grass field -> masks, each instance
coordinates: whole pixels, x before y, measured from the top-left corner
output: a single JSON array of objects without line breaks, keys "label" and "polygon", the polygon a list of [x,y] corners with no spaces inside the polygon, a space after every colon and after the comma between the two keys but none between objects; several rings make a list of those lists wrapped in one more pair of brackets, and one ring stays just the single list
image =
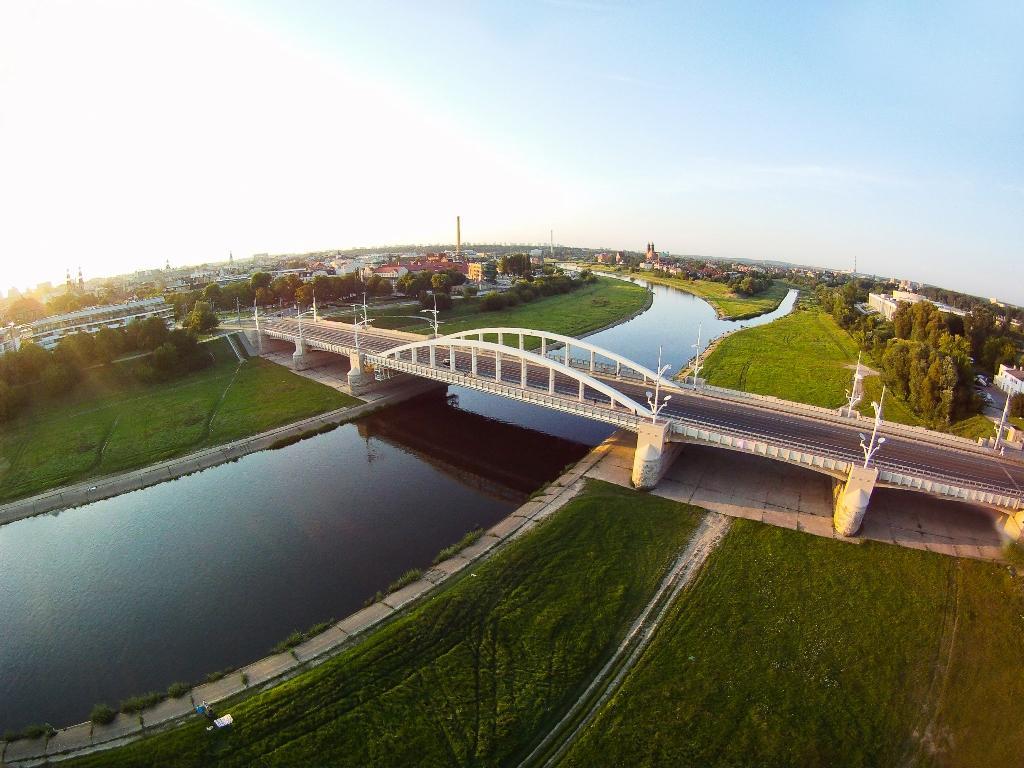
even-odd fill
[{"label": "grass field", "polygon": [[686,280],[676,277],[651,276],[643,273],[637,275],[649,282],[672,287],[702,298],[714,307],[720,318],[737,320],[751,318],[776,310],[791,288],[783,282],[776,280],[767,290],[749,297],[742,296],[732,292],[726,284],[704,280]]},{"label": "grass field", "polygon": [[1024,580],[996,564],[962,560],[870,542],[857,546],[738,519],[697,582],[673,607],[645,654],[561,765],[700,766],[1017,766],[1024,751],[1024,731],[1013,718],[1004,718],[1024,694],[1024,679],[1016,664],[1024,652]]},{"label": "grass field", "polygon": [[[846,400],[846,392],[852,384],[853,367],[857,359],[857,346],[852,337],[837,325],[830,315],[816,311],[797,311],[766,325],[737,332],[723,339],[704,363],[704,375],[711,384],[829,408],[839,408]],[[884,414],[885,420],[917,426],[921,422],[904,402],[887,393]],[[871,401],[880,399],[882,386],[878,376],[869,376],[864,381],[864,396],[857,410],[866,415],[873,415]],[[869,367],[874,363],[865,356],[862,362]]]},{"label": "grass field", "polygon": [[[570,293],[536,299],[532,302],[493,312],[481,311],[479,299],[458,300],[451,310],[441,313],[442,333],[450,333],[482,327],[522,327],[554,332],[572,336],[578,336],[624,319],[649,306],[650,296],[647,290],[637,285],[613,279],[601,279],[597,283],[580,288]],[[389,317],[382,314],[374,324],[379,327],[392,328],[427,334],[432,330],[427,323],[404,317]],[[529,339],[527,346],[539,346],[537,339]],[[401,314],[416,314],[414,310]]]},{"label": "grass field", "polygon": [[67,402],[36,404],[29,413],[5,427],[0,436],[0,502],[20,498],[83,479],[128,470],[249,435],[302,418],[359,401],[259,358],[240,365],[223,338],[208,343],[215,360],[211,368],[159,385],[142,385],[133,378],[125,364],[90,369],[85,380]]},{"label": "grass field", "polygon": [[340,655],[267,692],[219,708],[233,714],[234,726],[225,733],[206,733],[205,722],[196,717],[186,725],[127,746],[69,761],[68,766],[387,766],[512,765],[552,724],[612,651],[694,529],[699,517],[695,509],[591,480],[584,492],[537,529],[466,572],[455,583]]}]

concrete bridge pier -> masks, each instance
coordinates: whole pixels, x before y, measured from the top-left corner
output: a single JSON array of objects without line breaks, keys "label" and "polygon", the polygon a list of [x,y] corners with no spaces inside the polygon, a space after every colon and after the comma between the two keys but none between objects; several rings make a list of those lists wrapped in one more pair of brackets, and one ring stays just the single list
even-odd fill
[{"label": "concrete bridge pier", "polygon": [[845,483],[836,487],[833,523],[837,534],[847,537],[853,536],[860,528],[878,477],[878,469],[853,466]]},{"label": "concrete bridge pier", "polygon": [[294,370],[299,371],[306,370],[311,367],[311,363],[307,353],[304,340],[300,337],[296,342],[296,348],[292,358]]},{"label": "concrete bridge pier", "polygon": [[654,488],[669,468],[681,448],[682,443],[671,443],[666,440],[671,425],[665,422],[656,424],[644,421],[640,426],[637,435],[637,443],[632,472],[632,484],[639,490],[649,490]]},{"label": "concrete bridge pier", "polygon": [[369,389],[372,383],[369,376],[365,373],[365,361],[363,355],[354,353],[349,355],[350,367],[347,377],[350,390],[354,396],[363,393]]}]

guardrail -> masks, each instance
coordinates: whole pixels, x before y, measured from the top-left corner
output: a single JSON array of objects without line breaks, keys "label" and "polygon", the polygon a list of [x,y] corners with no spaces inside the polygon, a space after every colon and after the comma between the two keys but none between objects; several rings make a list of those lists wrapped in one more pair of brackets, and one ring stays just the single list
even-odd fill
[{"label": "guardrail", "polygon": [[[728,427],[674,419],[671,431],[684,437],[796,463],[829,469],[839,472],[848,472],[851,465],[859,463],[858,457],[837,450],[818,447],[809,450],[805,444],[780,438],[766,438]],[[1019,509],[1024,503],[1024,492],[1012,493],[1005,488],[967,479],[953,480],[894,462],[876,459],[873,465],[878,469],[882,480],[895,486],[962,498],[971,498],[1011,509]],[[779,455],[780,451],[797,454],[796,458]],[[976,494],[988,494],[992,499],[979,498]],[[766,450],[757,450],[758,445],[764,445]],[[807,456],[807,461],[798,457]]]}]

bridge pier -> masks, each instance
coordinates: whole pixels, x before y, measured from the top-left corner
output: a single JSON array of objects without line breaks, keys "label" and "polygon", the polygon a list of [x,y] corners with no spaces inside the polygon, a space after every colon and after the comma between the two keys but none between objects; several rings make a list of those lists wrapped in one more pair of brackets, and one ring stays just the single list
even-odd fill
[{"label": "bridge pier", "polygon": [[850,471],[848,478],[844,484],[836,486],[833,525],[838,534],[846,537],[853,536],[860,528],[878,477],[878,469],[855,466]]},{"label": "bridge pier", "polygon": [[307,355],[304,340],[300,337],[296,342],[296,348],[292,357],[293,369],[297,371],[306,370],[311,367],[311,363]]},{"label": "bridge pier", "polygon": [[657,423],[644,422],[640,425],[637,435],[637,443],[631,477],[633,486],[641,490],[649,490],[654,488],[669,468],[681,448],[682,443],[671,443],[666,440],[670,426],[667,422]]},{"label": "bridge pier", "polygon": [[352,394],[357,395],[363,393],[370,387],[371,383],[364,371],[364,360],[362,355],[353,353],[349,355],[350,367],[347,377],[349,387]]}]

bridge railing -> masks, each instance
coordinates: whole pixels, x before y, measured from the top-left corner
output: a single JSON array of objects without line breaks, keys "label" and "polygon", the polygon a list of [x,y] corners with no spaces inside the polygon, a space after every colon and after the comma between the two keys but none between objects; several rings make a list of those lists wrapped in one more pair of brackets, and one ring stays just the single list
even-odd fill
[{"label": "bridge railing", "polygon": [[566,396],[553,395],[530,388],[523,388],[489,378],[474,376],[470,373],[445,367],[433,367],[419,363],[368,353],[365,358],[374,365],[423,377],[446,383],[478,390],[590,418],[631,430],[636,432],[644,418],[624,410],[595,405],[589,402]]},{"label": "bridge railing", "polygon": [[[840,415],[837,410],[795,402],[774,397],[708,385],[695,386],[691,383],[676,382],[681,388],[699,395],[749,403],[759,403],[771,409],[835,423],[847,426],[858,426],[858,419]],[[883,421],[879,432],[887,435],[898,436],[981,454],[992,456],[992,451],[981,446],[969,439],[920,427],[905,425],[889,421]]]},{"label": "bridge railing", "polygon": [[[807,443],[779,438],[752,434],[743,430],[691,420],[673,419],[671,431],[679,436],[701,439],[705,442],[718,442],[709,437],[713,434],[718,434],[753,445],[758,444],[817,457],[844,464],[848,470],[849,465],[860,463],[856,455],[821,446],[808,447]],[[1014,493],[1005,488],[969,479],[944,477],[879,457],[872,464],[879,469],[882,479],[897,486],[911,488],[920,487],[918,481],[922,481],[957,488],[963,488],[987,493],[1008,499],[1024,500],[1024,491]],[[708,439],[702,439],[698,433],[708,433]]]}]

